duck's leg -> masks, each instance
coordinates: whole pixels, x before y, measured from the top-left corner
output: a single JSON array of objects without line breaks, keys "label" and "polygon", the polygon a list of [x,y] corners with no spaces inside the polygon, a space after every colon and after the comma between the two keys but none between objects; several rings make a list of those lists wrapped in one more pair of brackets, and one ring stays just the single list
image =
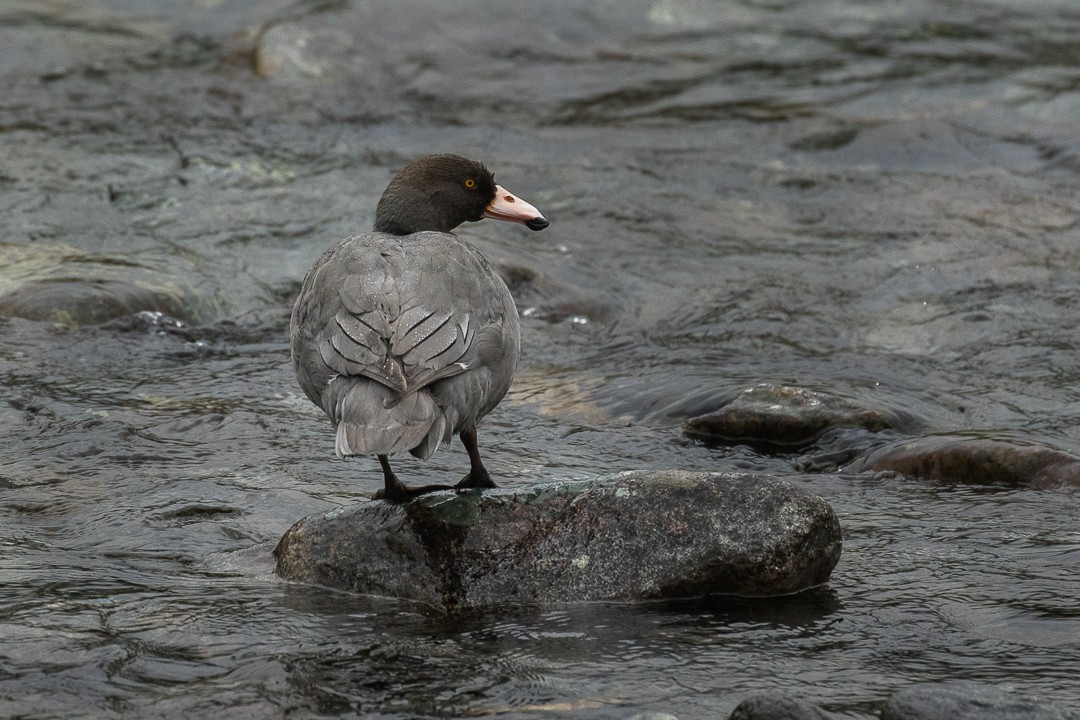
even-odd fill
[{"label": "duck's leg", "polygon": [[382,499],[392,503],[403,503],[423,494],[439,490],[454,489],[450,485],[434,484],[411,488],[405,485],[397,478],[390,465],[387,455],[377,455],[384,474],[384,488],[374,495],[372,499]]},{"label": "duck's leg", "polygon": [[397,478],[390,465],[388,456],[384,455],[378,455],[378,459],[382,468],[384,476],[384,488],[374,495],[374,499],[384,499],[390,502],[398,503],[407,501],[411,498],[408,488]]},{"label": "duck's leg", "polygon": [[476,488],[493,488],[497,487],[481,460],[477,443],[476,429],[474,425],[470,425],[460,431],[459,436],[470,458],[470,471],[455,487],[459,489]]}]

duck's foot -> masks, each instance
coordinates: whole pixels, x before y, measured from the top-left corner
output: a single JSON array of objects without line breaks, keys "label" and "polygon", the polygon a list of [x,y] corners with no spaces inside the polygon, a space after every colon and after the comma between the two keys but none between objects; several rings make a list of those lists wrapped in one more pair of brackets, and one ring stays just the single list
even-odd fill
[{"label": "duck's foot", "polygon": [[421,495],[432,492],[443,490],[454,490],[457,486],[441,484],[434,484],[415,487],[411,487],[398,483],[399,488],[389,488],[385,487],[374,494],[373,499],[380,500],[385,500],[392,503],[402,503],[410,501]]},{"label": "duck's foot", "polygon": [[482,474],[471,471],[462,478],[454,487],[456,489],[490,488],[498,488],[497,484],[493,481],[487,471],[483,470]]},{"label": "duck's foot", "polygon": [[441,490],[453,490],[455,486],[440,484],[434,484],[415,487],[410,487],[403,484],[392,471],[387,456],[379,455],[378,457],[384,473],[384,488],[374,494],[373,499],[382,500],[393,503],[402,503],[407,502],[423,494]]}]

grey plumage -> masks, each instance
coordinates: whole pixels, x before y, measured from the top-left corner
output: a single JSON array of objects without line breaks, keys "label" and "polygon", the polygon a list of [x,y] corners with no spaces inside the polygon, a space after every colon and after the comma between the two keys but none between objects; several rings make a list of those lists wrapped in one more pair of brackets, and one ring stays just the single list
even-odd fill
[{"label": "grey plumage", "polygon": [[510,387],[520,350],[518,314],[509,290],[488,262],[471,244],[447,233],[425,232],[402,237],[377,232],[350,237],[327,251],[315,264],[304,283],[293,313],[291,339],[294,367],[305,394],[324,410],[337,429],[337,455],[393,454],[406,449],[424,460],[461,428],[479,421],[498,404]]}]

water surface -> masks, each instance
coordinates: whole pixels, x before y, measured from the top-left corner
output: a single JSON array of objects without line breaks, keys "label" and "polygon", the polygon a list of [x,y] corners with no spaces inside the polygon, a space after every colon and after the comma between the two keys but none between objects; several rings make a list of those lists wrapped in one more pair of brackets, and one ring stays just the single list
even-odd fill
[{"label": "water surface", "polygon": [[[0,134],[1,284],[40,274],[86,282],[109,268],[180,279],[187,317],[144,314],[94,326],[15,318],[0,320],[0,570],[0,714],[25,717],[494,717],[625,718],[650,709],[689,718],[723,717],[754,692],[787,692],[861,718],[909,683],[974,678],[1080,707],[1080,508],[1074,492],[923,482],[810,467],[833,446],[868,447],[882,438],[845,435],[791,457],[705,447],[682,437],[678,422],[759,381],[801,385],[907,414],[914,432],[966,432],[1080,451],[1078,356],[1080,144],[1080,12],[1068,1],[838,0],[422,3],[260,2],[12,2],[0,9]],[[382,481],[374,461],[334,459],[329,425],[295,385],[287,350],[288,309],[309,264],[332,241],[370,226],[378,193],[407,159],[447,149],[486,160],[502,183],[543,210],[553,225],[541,235],[493,222],[461,230],[492,257],[547,273],[550,284],[521,291],[524,355],[513,391],[481,429],[480,443],[490,470],[509,486],[644,467],[775,472],[828,499],[844,524],[845,552],[828,587],[797,597],[753,602],[719,598],[659,605],[502,608],[447,619],[397,601],[344,596],[276,581],[269,551],[295,519],[367,497]],[[455,481],[468,465],[457,444],[427,462],[398,461],[408,483]]]}]

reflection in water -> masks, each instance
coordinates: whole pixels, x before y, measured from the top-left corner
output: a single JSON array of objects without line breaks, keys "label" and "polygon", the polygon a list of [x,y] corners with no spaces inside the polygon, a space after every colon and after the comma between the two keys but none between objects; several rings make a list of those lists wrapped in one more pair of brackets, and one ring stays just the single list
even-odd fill
[{"label": "reflection in water", "polygon": [[[900,686],[970,677],[1077,705],[1077,494],[835,471],[876,446],[914,432],[1000,436],[1080,454],[1076,369],[1078,284],[1075,37],[1080,19],[1061,1],[750,2],[681,0],[500,3],[203,3],[196,14],[184,3],[107,1],[96,5],[10,2],[0,21],[0,200],[5,226],[0,295],[31,299],[62,284],[73,312],[0,320],[0,716],[271,718],[316,713],[396,718],[457,716],[623,718],[648,709],[688,718],[721,717],[754,692],[784,692],[867,716]],[[296,388],[287,357],[288,314],[302,274],[332,240],[370,226],[378,191],[406,160],[434,150],[481,157],[550,214],[551,229],[531,239],[479,224],[461,230],[507,270],[523,309],[523,358],[515,388],[485,426],[491,470],[512,485],[638,468],[762,471],[787,476],[829,500],[845,528],[845,553],[827,589],[766,602],[719,598],[661,605],[500,608],[448,618],[409,604],[281,585],[273,576],[270,549],[292,521],[370,495],[382,482],[369,461],[333,461],[323,417]],[[762,382],[828,392],[905,418],[895,432],[832,431],[795,453],[703,446],[684,437],[678,424]],[[400,460],[418,484],[451,481],[465,454],[456,444],[426,464]],[[118,291],[128,303],[87,304]]]},{"label": "reflection in water", "polygon": [[[324,624],[323,635],[334,640],[286,662],[291,682],[325,712],[375,712],[393,706],[400,714],[467,716],[512,712],[586,712],[588,716],[625,717],[627,708],[669,705],[688,689],[705,694],[717,681],[691,680],[698,670],[711,672],[756,642],[775,642],[783,636],[797,637],[813,631],[837,606],[836,594],[824,589],[791,599],[754,602],[718,598],[636,606],[603,604],[548,608],[500,608],[447,618],[377,600],[352,600],[348,610],[309,589],[289,588],[289,605],[298,610],[311,612]],[[614,670],[620,677],[603,679]]]}]

